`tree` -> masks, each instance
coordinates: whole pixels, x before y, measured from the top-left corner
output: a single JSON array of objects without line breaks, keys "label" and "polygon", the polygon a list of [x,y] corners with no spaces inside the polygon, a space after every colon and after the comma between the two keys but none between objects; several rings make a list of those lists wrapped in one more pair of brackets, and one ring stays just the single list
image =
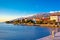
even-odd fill
[{"label": "tree", "polygon": [[43,20],[42,21],[41,19],[40,24],[43,24]]},{"label": "tree", "polygon": [[6,23],[12,23],[10,21],[6,21]]},{"label": "tree", "polygon": [[34,21],[32,20],[28,20],[27,23],[34,23]]},{"label": "tree", "polygon": [[25,21],[26,20],[22,19],[22,23],[25,23]]},{"label": "tree", "polygon": [[53,20],[53,24],[57,23],[56,22],[56,20]]},{"label": "tree", "polygon": [[14,20],[13,23],[16,24],[20,24],[22,22],[19,20]]}]

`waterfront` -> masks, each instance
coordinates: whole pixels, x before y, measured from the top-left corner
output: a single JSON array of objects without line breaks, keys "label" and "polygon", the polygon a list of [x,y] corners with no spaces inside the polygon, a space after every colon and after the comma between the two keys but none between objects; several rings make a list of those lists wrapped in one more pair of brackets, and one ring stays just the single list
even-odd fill
[{"label": "waterfront", "polygon": [[10,24],[0,23],[0,40],[35,40],[46,36],[50,35],[50,31],[49,28],[37,26],[28,26],[16,25]]}]

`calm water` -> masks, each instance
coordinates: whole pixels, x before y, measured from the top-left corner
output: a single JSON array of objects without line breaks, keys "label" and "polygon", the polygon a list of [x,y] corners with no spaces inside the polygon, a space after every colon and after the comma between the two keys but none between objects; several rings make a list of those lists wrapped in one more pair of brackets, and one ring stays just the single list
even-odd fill
[{"label": "calm water", "polygon": [[10,24],[0,23],[0,40],[35,40],[49,35],[50,33],[48,28],[44,28],[37,26],[26,26],[16,25]]}]

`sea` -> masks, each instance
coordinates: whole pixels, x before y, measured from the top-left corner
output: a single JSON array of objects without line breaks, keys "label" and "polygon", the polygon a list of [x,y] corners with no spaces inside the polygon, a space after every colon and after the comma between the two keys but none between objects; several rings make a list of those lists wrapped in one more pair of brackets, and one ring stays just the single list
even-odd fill
[{"label": "sea", "polygon": [[47,36],[50,35],[50,29],[45,27],[36,26],[32,26],[20,25],[8,24],[4,23],[0,23],[0,40],[36,40]]}]

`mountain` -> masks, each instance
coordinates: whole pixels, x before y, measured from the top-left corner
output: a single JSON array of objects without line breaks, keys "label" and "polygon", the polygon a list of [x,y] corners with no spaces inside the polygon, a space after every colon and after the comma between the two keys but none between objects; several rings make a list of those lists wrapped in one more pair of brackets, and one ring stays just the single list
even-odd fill
[{"label": "mountain", "polygon": [[55,16],[60,16],[60,12],[56,12],[54,13],[50,13],[50,15],[55,15],[53,16],[57,15]]},{"label": "mountain", "polygon": [[45,17],[49,17],[50,15],[50,13],[40,13],[36,14],[32,16],[20,18],[14,19],[15,20],[19,20],[27,18],[28,19],[39,18]]},{"label": "mountain", "polygon": [[30,19],[37,18],[48,17],[52,15],[60,15],[60,12],[57,12],[53,13],[39,13],[32,16],[20,18],[18,18],[11,21],[17,20],[26,19],[24,18]]},{"label": "mountain", "polygon": [[48,17],[50,16],[50,13],[40,13],[35,15],[34,15],[30,17],[28,17],[29,19],[36,18]]}]

